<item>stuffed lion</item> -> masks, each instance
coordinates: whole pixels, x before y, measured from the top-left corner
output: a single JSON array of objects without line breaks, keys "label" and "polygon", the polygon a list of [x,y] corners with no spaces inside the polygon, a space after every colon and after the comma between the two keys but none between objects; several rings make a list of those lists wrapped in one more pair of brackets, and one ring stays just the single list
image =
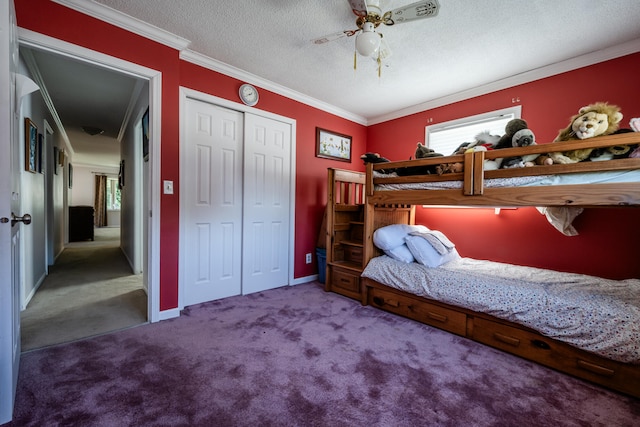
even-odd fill
[{"label": "stuffed lion", "polygon": [[[579,110],[578,114],[572,117],[568,127],[560,131],[554,142],[583,139],[612,134],[618,129],[619,124],[623,117],[618,106],[600,102],[583,107]],[[575,163],[588,159],[593,149],[581,149],[564,152],[549,153],[549,157],[556,163],[562,164]]]}]

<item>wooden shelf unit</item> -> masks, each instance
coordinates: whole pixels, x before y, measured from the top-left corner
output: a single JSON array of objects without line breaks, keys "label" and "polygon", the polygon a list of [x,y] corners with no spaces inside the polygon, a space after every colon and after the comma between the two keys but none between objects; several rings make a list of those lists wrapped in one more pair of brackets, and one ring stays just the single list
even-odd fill
[{"label": "wooden shelf unit", "polygon": [[364,215],[364,187],[365,177],[363,173],[331,168],[328,168],[328,177],[326,255],[326,271],[325,290],[335,292],[345,296],[359,300],[361,299],[360,280],[360,275],[363,269],[364,233],[365,220]]}]

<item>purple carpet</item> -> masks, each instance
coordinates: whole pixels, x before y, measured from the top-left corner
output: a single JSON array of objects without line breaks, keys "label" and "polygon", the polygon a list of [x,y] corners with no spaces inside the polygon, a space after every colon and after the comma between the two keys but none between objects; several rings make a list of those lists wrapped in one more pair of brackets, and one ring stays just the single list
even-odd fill
[{"label": "purple carpet", "polygon": [[317,282],[188,307],[180,318],[142,326],[86,340],[26,353],[22,360],[13,426],[423,426],[631,426],[640,424],[640,400],[618,394],[471,341],[373,308],[332,293],[325,293]]}]

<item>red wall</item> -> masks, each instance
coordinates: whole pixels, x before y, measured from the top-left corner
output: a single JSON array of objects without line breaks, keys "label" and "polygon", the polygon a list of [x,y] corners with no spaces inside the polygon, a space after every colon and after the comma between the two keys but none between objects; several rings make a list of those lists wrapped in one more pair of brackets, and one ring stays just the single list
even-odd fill
[{"label": "red wall", "polygon": [[[238,102],[237,92],[241,82],[235,79],[180,60],[178,51],[82,14],[47,0],[15,0],[18,26],[162,72],[162,131],[161,180],[174,180],[175,190],[179,189],[179,87],[183,86]],[[366,127],[261,89],[258,108],[296,120],[297,132],[296,158],[295,255],[294,277],[299,278],[317,273],[317,264],[305,264],[305,254],[314,251],[326,200],[326,171],[328,167],[353,168],[354,164],[315,158],[315,130],[317,126],[352,136],[353,157],[357,157],[365,151]],[[172,195],[162,195],[161,205],[160,256],[160,309],[165,310],[177,307],[178,303],[179,192]]]},{"label": "red wall", "polygon": [[[511,106],[511,98],[520,97],[524,116],[540,141],[551,140],[581,106],[597,101],[607,101],[620,105],[626,119],[640,116],[638,68],[640,53],[604,63],[373,126],[368,128],[260,88],[260,101],[258,108],[296,120],[297,132],[296,159],[295,278],[303,277],[317,273],[316,264],[305,265],[304,254],[314,251],[326,199],[326,171],[328,167],[363,170],[358,157],[366,151],[374,151],[392,159],[405,159],[412,155],[417,141],[423,141],[427,117],[435,123]],[[611,277],[640,277],[640,263],[636,262],[640,232],[631,226],[631,220],[637,218],[635,210],[611,209],[586,212],[575,221],[581,236],[571,238],[563,236],[546,224],[544,218],[530,209],[507,211],[496,217],[492,211],[437,209],[425,211],[419,208],[418,221],[451,234],[463,255],[583,272]],[[179,190],[179,87],[183,86],[237,102],[237,90],[242,82],[181,60],[177,51],[47,0],[15,0],[19,26],[46,35],[151,68],[162,72],[162,137],[161,180],[172,180]],[[177,190],[174,195],[161,195],[160,265],[160,310],[178,307],[179,194]],[[315,158],[315,126],[353,136],[352,164]]]},{"label": "red wall", "polygon": [[[633,227],[640,217],[640,211],[634,208],[588,209],[573,222],[580,235],[568,238],[552,228],[534,208],[503,210],[497,217],[491,209],[424,209],[419,206],[416,217],[417,222],[442,231],[451,237],[463,256],[584,273],[613,278],[640,278],[640,228]],[[419,113],[368,127],[367,133],[367,150],[379,153],[392,160],[406,159],[414,153],[416,141],[424,141],[424,132],[428,119],[433,119],[432,124],[495,110],[511,107],[513,98],[519,98],[522,105],[522,116],[536,135],[538,142],[551,142],[556,136],[559,130],[567,126],[570,118],[581,107],[601,100],[620,106],[624,117],[621,127],[629,127],[629,118],[640,117],[640,81],[637,77],[640,70],[640,52],[620,58]]]}]

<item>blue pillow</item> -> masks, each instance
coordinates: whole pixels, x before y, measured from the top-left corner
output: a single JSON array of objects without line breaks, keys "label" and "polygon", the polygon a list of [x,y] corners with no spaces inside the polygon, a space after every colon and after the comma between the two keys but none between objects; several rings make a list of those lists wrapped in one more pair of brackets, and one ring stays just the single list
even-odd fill
[{"label": "blue pillow", "polygon": [[407,263],[411,263],[415,261],[414,257],[409,249],[405,243],[401,245],[392,249],[384,251],[384,253],[395,260]]},{"label": "blue pillow", "polygon": [[382,250],[387,251],[393,249],[405,244],[405,237],[410,233],[415,231],[422,232],[430,231],[427,227],[420,225],[396,224],[385,226],[374,231],[373,239],[375,246]]},{"label": "blue pillow", "polygon": [[427,240],[420,236],[415,236],[409,235],[405,237],[406,244],[417,262],[428,267],[434,268],[440,266],[460,257],[456,249],[454,247],[451,251],[444,255],[439,254]]}]

